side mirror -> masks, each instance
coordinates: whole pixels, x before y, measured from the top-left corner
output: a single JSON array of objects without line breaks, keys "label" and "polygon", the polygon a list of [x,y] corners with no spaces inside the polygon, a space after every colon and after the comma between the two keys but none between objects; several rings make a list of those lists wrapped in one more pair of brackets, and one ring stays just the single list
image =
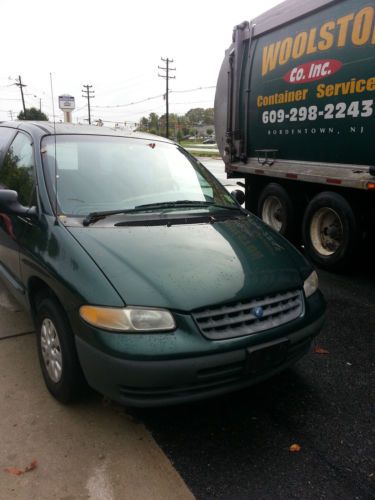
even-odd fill
[{"label": "side mirror", "polygon": [[5,189],[0,189],[0,212],[8,215],[31,216],[35,216],[37,212],[35,207],[25,207],[19,203],[18,198],[18,194],[16,191]]},{"label": "side mirror", "polygon": [[243,191],[238,189],[237,189],[233,191],[232,190],[231,194],[236,200],[241,206],[245,201],[245,195]]}]

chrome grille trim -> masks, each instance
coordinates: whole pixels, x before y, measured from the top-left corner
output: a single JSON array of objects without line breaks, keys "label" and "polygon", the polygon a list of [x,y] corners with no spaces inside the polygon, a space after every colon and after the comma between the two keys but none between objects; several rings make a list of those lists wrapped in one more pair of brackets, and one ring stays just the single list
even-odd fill
[{"label": "chrome grille trim", "polygon": [[[221,340],[249,335],[280,326],[292,321],[302,315],[304,309],[303,290],[295,290],[284,293],[280,293],[253,300],[247,302],[243,301],[236,303],[219,307],[206,308],[206,309],[192,313],[194,319],[199,329],[204,336],[212,340]],[[257,318],[253,312],[256,307],[263,307],[263,314],[262,318]]]}]

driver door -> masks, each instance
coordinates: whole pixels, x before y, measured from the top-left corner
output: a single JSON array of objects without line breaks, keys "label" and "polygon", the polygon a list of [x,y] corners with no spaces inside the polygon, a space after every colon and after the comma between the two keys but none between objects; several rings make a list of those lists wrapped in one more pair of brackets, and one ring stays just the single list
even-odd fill
[{"label": "driver door", "polygon": [[[22,132],[18,132],[5,155],[0,168],[0,189],[9,189],[17,191],[19,202],[25,206],[31,206],[36,205],[35,177],[34,154],[32,140],[30,136]],[[21,299],[25,289],[22,280],[20,269],[20,261],[19,242],[26,228],[30,223],[27,217],[21,216],[14,216],[0,213],[0,276],[6,283],[13,293]]]}]

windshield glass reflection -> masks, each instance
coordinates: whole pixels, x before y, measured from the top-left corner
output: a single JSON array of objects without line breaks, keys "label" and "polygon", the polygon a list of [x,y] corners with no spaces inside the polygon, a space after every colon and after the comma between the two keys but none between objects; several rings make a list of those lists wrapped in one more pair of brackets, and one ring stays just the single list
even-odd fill
[{"label": "windshield glass reflection", "polygon": [[45,137],[42,144],[43,163],[51,198],[55,207],[55,191],[57,191],[57,203],[59,212],[71,216],[84,216],[92,212],[112,210],[128,210],[140,205],[180,201],[208,202],[232,207],[236,205],[227,191],[205,168],[175,145],[156,141],[152,142],[141,139],[106,136],[58,135],[55,142],[55,136]]}]

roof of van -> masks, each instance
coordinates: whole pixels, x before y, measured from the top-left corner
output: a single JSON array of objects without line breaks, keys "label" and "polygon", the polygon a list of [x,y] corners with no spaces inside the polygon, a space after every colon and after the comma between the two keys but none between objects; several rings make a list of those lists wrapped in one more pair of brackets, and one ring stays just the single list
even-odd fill
[{"label": "roof of van", "polygon": [[15,128],[31,132],[39,131],[40,135],[52,134],[71,134],[94,135],[104,135],[122,137],[130,137],[148,140],[161,140],[167,142],[173,142],[166,138],[150,134],[139,132],[130,132],[108,127],[100,127],[92,125],[84,125],[65,123],[56,123],[45,121],[33,121],[22,120],[18,121],[6,121],[0,122],[0,126]]}]

